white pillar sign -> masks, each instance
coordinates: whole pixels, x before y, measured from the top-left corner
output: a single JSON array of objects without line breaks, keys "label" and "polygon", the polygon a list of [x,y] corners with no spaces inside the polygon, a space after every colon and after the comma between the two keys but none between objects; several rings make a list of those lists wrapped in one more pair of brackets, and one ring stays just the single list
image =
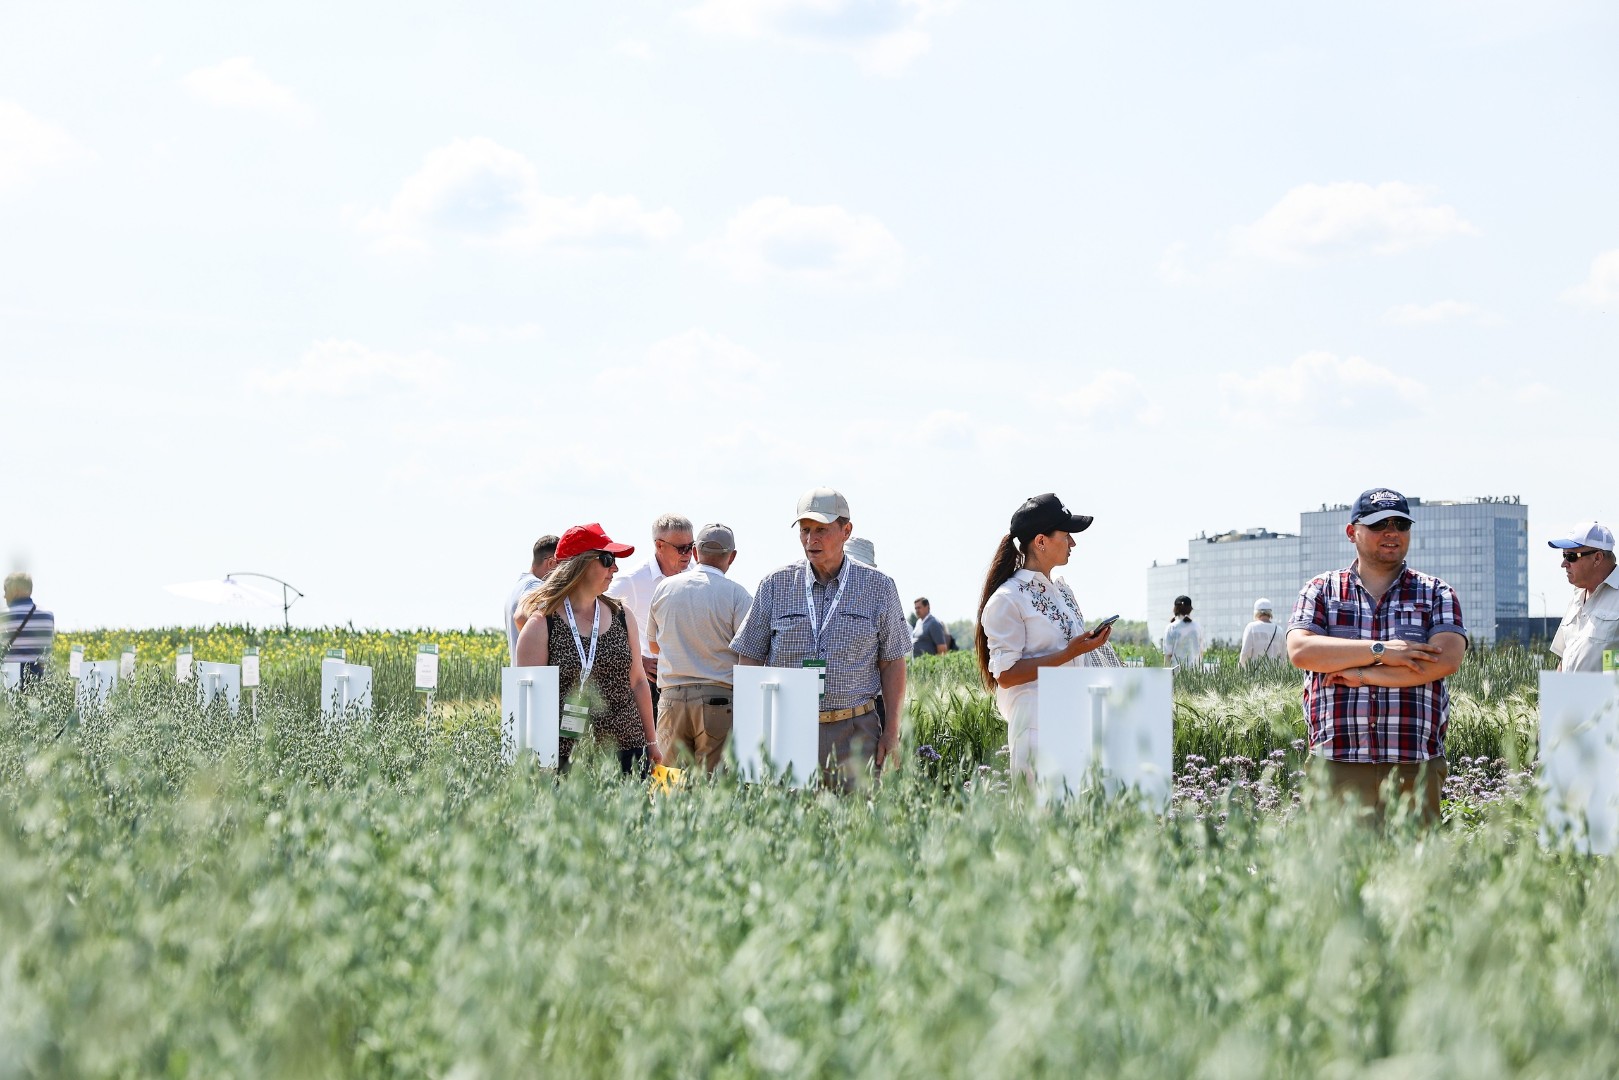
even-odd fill
[{"label": "white pillar sign", "polygon": [[737,665],[734,669],[732,741],[741,775],[754,779],[768,777],[772,770],[794,782],[805,784],[817,777],[822,764],[819,758],[819,703],[821,668],[780,668]]},{"label": "white pillar sign", "polygon": [[241,687],[246,688],[256,688],[260,684],[259,647],[245,647],[241,667]]},{"label": "white pillar sign", "polygon": [[1136,791],[1145,805],[1160,808],[1167,806],[1172,782],[1173,728],[1173,675],[1167,668],[1059,667],[1038,670],[1038,733],[1034,761],[1040,801],[1085,791],[1095,767],[1100,772],[1106,794],[1113,796],[1125,791]]},{"label": "white pillar sign", "polygon": [[438,675],[439,649],[437,644],[429,643],[419,645],[416,657],[415,672],[415,690],[432,692],[437,689]]},{"label": "white pillar sign", "polygon": [[118,672],[120,678],[127,679],[133,678],[135,672],[136,646],[126,646],[120,658]]},{"label": "white pillar sign", "polygon": [[77,681],[80,677],[84,654],[84,647],[80,645],[73,645],[70,650],[68,672],[70,679]]},{"label": "white pillar sign", "polygon": [[83,663],[78,681],[78,699],[81,707],[89,705],[104,705],[119,679],[119,674],[122,664],[118,659]]},{"label": "white pillar sign", "polygon": [[20,686],[21,672],[21,662],[5,662],[0,668],[3,672],[3,685],[6,690],[14,690]]},{"label": "white pillar sign", "polygon": [[556,768],[559,762],[560,714],[559,671],[555,666],[526,666],[502,668],[501,723],[502,756],[510,764],[520,753],[534,752],[541,767]]},{"label": "white pillar sign", "polygon": [[1538,776],[1544,814],[1542,841],[1551,844],[1566,835],[1581,851],[1610,856],[1619,846],[1619,681],[1612,672],[1540,672],[1540,742]]},{"label": "white pillar sign", "polygon": [[367,666],[349,664],[329,656],[322,662],[321,697],[321,713],[324,720],[341,718],[355,711],[371,710],[372,669]]},{"label": "white pillar sign", "polygon": [[239,710],[242,669],[237,665],[202,661],[197,663],[198,701],[204,709],[217,699],[223,697],[231,714],[237,714]]},{"label": "white pillar sign", "polygon": [[176,682],[184,682],[189,680],[192,674],[193,658],[193,647],[189,645],[178,646],[176,657]]}]

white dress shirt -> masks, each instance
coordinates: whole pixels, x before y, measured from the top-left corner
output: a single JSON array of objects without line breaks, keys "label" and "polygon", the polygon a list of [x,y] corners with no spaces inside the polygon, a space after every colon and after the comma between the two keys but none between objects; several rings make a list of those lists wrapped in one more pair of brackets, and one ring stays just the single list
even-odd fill
[{"label": "white dress shirt", "polygon": [[650,640],[646,632],[653,593],[665,576],[653,555],[629,574],[617,575],[607,591],[607,595],[624,602],[635,618],[642,656],[650,658],[654,655],[650,650]]},{"label": "white dress shirt", "polygon": [[1549,648],[1561,659],[1561,670],[1595,672],[1603,671],[1603,654],[1605,650],[1619,649],[1619,567],[1591,591],[1577,590]]},{"label": "white dress shirt", "polygon": [[[1055,582],[1038,572],[1020,568],[990,596],[979,617],[989,648],[988,668],[997,677],[1025,658],[1037,658],[1059,653],[1076,637],[1087,633],[1084,618],[1070,588],[1060,577]],[[1012,687],[997,687],[997,706],[1008,725],[1013,769],[1031,775],[1038,743],[1037,679]],[[1110,649],[1095,649],[1061,666],[1116,666],[1118,662]]]}]

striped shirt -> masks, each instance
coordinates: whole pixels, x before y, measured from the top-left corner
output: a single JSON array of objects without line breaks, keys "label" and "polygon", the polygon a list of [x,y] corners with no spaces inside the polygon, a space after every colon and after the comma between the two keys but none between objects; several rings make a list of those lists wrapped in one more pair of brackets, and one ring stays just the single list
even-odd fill
[{"label": "striped shirt", "polygon": [[[822,710],[833,711],[862,706],[882,691],[878,664],[908,656],[912,640],[895,583],[884,573],[847,558],[839,575],[828,586],[814,580],[806,559],[771,572],[760,583],[747,616],[731,644],[739,655],[774,667],[799,667],[808,658],[828,661]],[[818,651],[811,629],[805,587],[809,579],[821,638]],[[827,615],[834,602],[836,606],[829,621]]]},{"label": "striped shirt", "polygon": [[0,649],[12,638],[13,633],[22,627],[3,658],[6,663],[42,663],[49,659],[55,635],[54,617],[50,612],[35,608],[31,598],[21,598],[10,603],[4,619],[0,624]]},{"label": "striped shirt", "polygon": [[[1450,699],[1444,679],[1405,688],[1328,686],[1326,674],[1307,672],[1302,700],[1312,752],[1329,759],[1344,762],[1416,762],[1443,756]],[[1430,642],[1439,632],[1466,635],[1459,603],[1451,587],[1438,578],[1404,568],[1379,601],[1362,586],[1357,563],[1351,567],[1317,576],[1301,590],[1287,628],[1342,639]]]}]

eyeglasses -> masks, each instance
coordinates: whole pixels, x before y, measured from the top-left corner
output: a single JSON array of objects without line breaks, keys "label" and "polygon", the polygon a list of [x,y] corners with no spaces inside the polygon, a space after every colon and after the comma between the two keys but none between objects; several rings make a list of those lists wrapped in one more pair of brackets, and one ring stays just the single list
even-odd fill
[{"label": "eyeglasses", "polygon": [[695,546],[695,541],[684,543],[686,544],[675,544],[665,540],[659,539],[655,542],[671,547],[683,556],[689,554]]},{"label": "eyeglasses", "polygon": [[1573,563],[1585,557],[1597,555],[1603,553],[1597,549],[1586,549],[1588,550],[1566,551],[1561,555],[1561,561],[1565,563]]},{"label": "eyeglasses", "polygon": [[604,568],[617,568],[617,560],[615,556],[605,551],[595,552],[595,557]]},{"label": "eyeglasses", "polygon": [[1400,532],[1408,532],[1412,525],[1412,520],[1404,518],[1386,518],[1374,524],[1360,523],[1363,527],[1375,532],[1382,533],[1392,528]]}]

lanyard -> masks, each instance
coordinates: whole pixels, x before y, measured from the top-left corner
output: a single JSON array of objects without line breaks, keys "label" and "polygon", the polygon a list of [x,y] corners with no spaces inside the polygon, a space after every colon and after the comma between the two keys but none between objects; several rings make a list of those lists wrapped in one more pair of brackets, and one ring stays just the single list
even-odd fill
[{"label": "lanyard", "polygon": [[[806,583],[806,602],[815,655],[822,658],[821,637],[822,627],[818,622],[813,595],[815,576],[812,566],[807,559],[805,563]],[[841,600],[849,570],[851,561],[846,557],[837,579],[837,591],[826,612],[826,627],[830,627],[833,616]]]},{"label": "lanyard", "polygon": [[601,601],[597,600],[592,623],[592,631],[588,657],[579,642],[579,633],[570,599],[565,599],[564,606],[566,615],[571,632],[570,638],[580,659],[581,667],[579,682],[582,687],[589,676],[594,665],[597,653],[599,620]]}]

